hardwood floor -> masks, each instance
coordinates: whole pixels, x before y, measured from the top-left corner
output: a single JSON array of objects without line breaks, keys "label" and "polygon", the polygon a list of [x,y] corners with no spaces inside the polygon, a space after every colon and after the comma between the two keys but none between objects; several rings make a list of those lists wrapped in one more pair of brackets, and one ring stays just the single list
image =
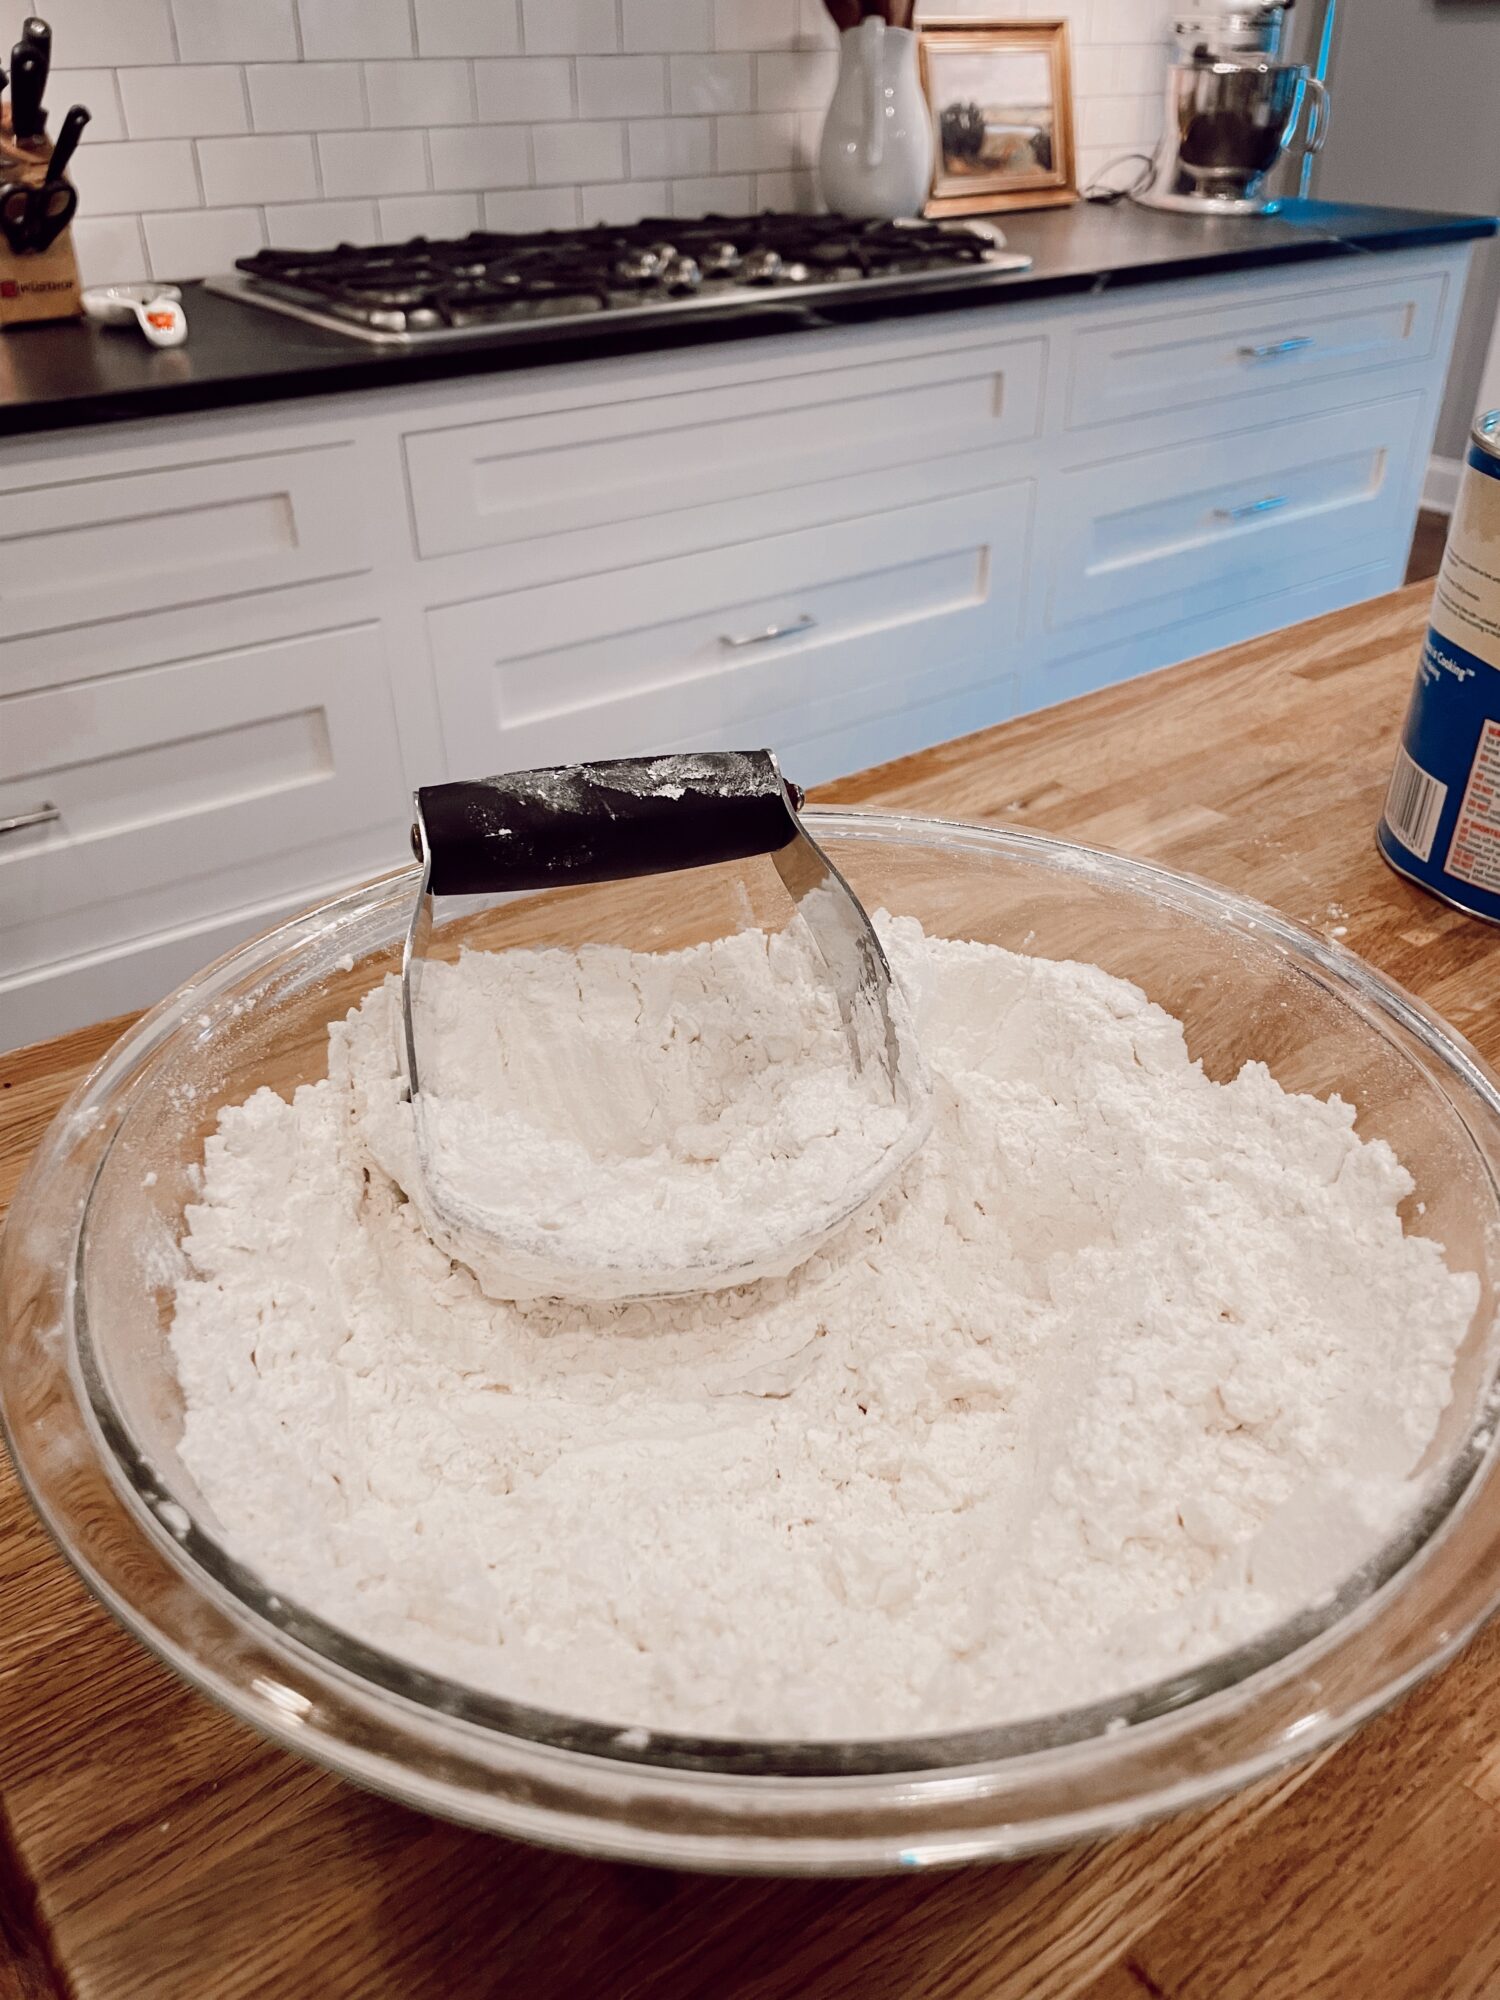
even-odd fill
[{"label": "hardwood floor", "polygon": [[1435,576],[1440,563],[1446,537],[1449,517],[1445,514],[1424,509],[1419,514],[1413,538],[1405,579],[1408,584]]}]

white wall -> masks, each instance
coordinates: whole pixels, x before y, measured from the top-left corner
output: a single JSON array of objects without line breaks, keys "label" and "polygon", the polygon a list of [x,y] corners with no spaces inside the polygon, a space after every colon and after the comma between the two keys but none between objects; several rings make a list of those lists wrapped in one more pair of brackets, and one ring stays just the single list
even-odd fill
[{"label": "white wall", "polygon": [[[1500,0],[1340,0],[1330,75],[1334,106],[1328,145],[1315,170],[1314,193],[1327,198],[1490,213],[1500,209],[1500,118],[1496,117],[1495,86],[1500,47]],[[1500,245],[1480,243],[1475,254],[1434,449],[1441,458],[1461,457],[1480,390],[1500,303]]]},{"label": "white wall", "polygon": [[[267,242],[289,247],[583,222],[813,204],[812,158],[834,68],[833,32],[820,0],[49,0],[57,73],[47,96],[54,126],[75,98],[95,114],[75,164],[82,209],[74,234],[86,282],[204,275]],[[935,0],[929,11],[1070,20],[1083,180],[1130,147],[1155,144],[1171,14],[1170,0]]]}]

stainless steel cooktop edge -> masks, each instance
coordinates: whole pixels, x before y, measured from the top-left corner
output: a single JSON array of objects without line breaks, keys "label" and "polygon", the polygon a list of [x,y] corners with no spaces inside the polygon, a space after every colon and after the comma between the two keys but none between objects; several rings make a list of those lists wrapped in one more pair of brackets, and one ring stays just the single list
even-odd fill
[{"label": "stainless steel cooktop edge", "polygon": [[773,287],[723,286],[714,292],[591,313],[488,322],[467,327],[396,331],[374,327],[265,289],[237,271],[203,279],[205,289],[259,309],[274,311],[371,344],[409,350],[494,340],[536,340],[565,327],[570,334],[655,320],[666,321],[691,314],[710,315],[716,311],[769,310],[834,299],[853,300],[891,290],[973,288],[1029,268],[1033,259],[1019,252],[996,251],[979,263],[940,271],[891,273],[887,276]]}]

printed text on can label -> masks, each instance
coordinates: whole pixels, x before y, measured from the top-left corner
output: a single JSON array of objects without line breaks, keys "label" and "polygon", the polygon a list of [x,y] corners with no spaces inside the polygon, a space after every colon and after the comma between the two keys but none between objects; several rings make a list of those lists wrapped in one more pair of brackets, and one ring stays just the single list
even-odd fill
[{"label": "printed text on can label", "polygon": [[1500,457],[1492,440],[1500,431],[1499,415],[1477,427],[1436,590],[1432,616],[1378,832],[1381,851],[1403,873],[1472,912],[1500,922]]}]

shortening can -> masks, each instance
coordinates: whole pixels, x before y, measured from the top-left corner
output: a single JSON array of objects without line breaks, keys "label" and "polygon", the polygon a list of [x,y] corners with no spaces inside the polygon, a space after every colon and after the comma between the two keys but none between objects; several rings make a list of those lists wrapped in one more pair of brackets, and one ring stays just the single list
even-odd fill
[{"label": "shortening can", "polygon": [[1390,866],[1461,909],[1500,923],[1500,410],[1481,417],[1474,427],[1408,712],[1376,837]]}]

